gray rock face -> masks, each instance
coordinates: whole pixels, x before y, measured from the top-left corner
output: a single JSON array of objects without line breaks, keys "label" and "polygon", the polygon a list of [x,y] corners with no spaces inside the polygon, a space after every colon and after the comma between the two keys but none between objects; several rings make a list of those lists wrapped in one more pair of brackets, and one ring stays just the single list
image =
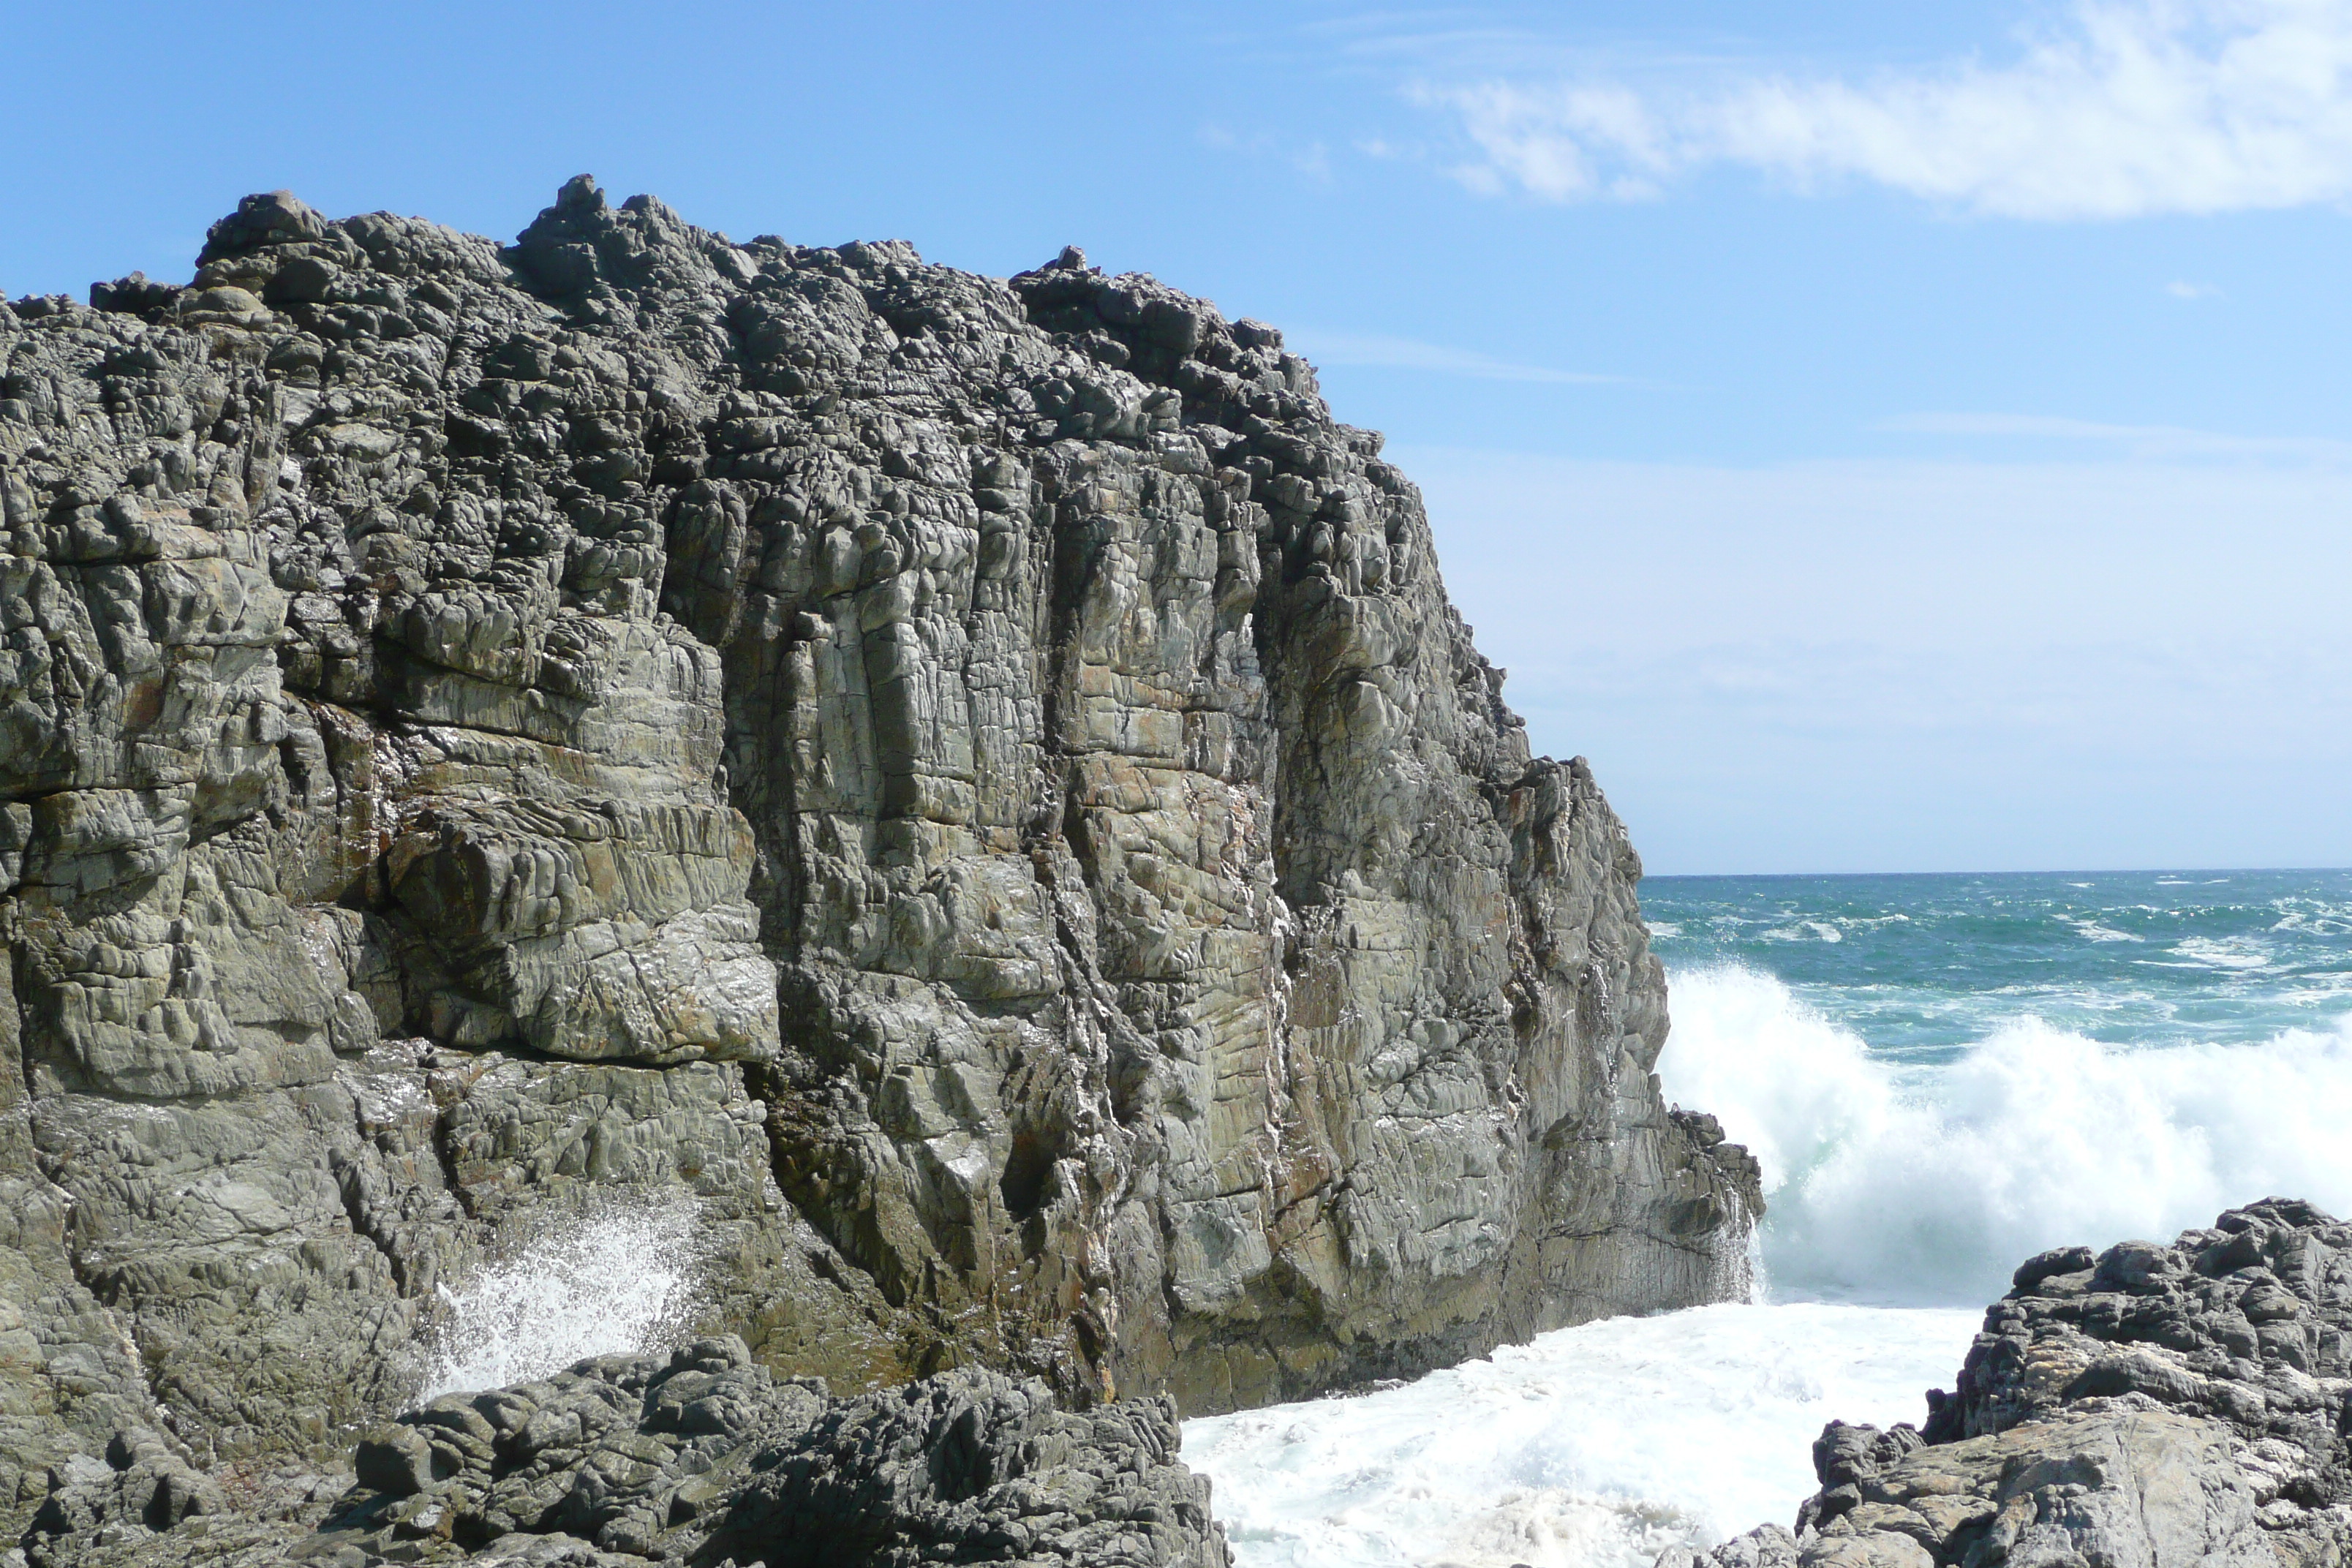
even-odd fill
[{"label": "gray rock face", "polygon": [[[1715,1568],[1811,1568],[1829,1563],[1947,1568],[2080,1563],[2149,1568],[2203,1563],[2218,1568],[2339,1568],[2352,1548],[2352,1229],[2305,1203],[2272,1199],[2222,1215],[2212,1229],[2186,1232],[2171,1246],[2128,1240],[2095,1256],[2087,1247],[2046,1252],[2019,1268],[2011,1294],[1990,1309],[1953,1393],[1931,1392],[1926,1430],[1830,1425],[1814,1448],[1822,1489],[1802,1507],[1796,1533],[1769,1525],[1705,1554]],[[1667,1553],[1661,1568],[1695,1568],[1691,1552]]]},{"label": "gray rock face", "polygon": [[705,1328],[740,1333],[761,1365],[861,1390],[963,1365],[1040,1377],[1067,1404],[1166,1393],[1196,1413],[1425,1367],[1567,1321],[1717,1299],[1741,1289],[1755,1170],[1704,1117],[1670,1117],[1650,1070],[1666,1032],[1665,994],[1634,900],[1640,862],[1583,764],[1536,759],[1440,584],[1421,501],[1370,435],[1336,424],[1276,331],[1075,256],[1004,283],[921,263],[905,244],[733,245],[641,196],[616,210],[579,179],[509,247],[382,213],[331,223],[287,195],[250,198],[214,230],[187,288],[140,279],[0,309],[0,1517],[28,1519],[68,1459],[145,1432],[205,1474],[324,1455],[411,1399],[439,1296],[504,1244],[609,1193],[690,1194],[712,1241]]},{"label": "gray rock face", "polygon": [[443,1396],[373,1431],[357,1446],[356,1481],[313,1532],[292,1523],[235,1518],[216,1486],[160,1452],[76,1459],[26,1537],[30,1568],[195,1562],[246,1568],[294,1562],[352,1568],[384,1563],[569,1563],[589,1568],[759,1562],[770,1568],[912,1568],[912,1564],[1016,1562],[1040,1568],[1117,1563],[1140,1568],[1228,1568],[1223,1532],[1209,1517],[1209,1485],[1174,1458],[1181,1439],[1173,1405],[1165,1396],[1065,1413],[1041,1381],[967,1369],[861,1397],[833,1399],[817,1379],[778,1380],[732,1335],[697,1341],[667,1355],[588,1359],[551,1378],[484,1393]]},{"label": "gray rock face", "polygon": [[564,1540],[593,1546],[593,1561],[766,1562],[770,1567],[1004,1561],[1225,1568],[1223,1534],[1209,1519],[1209,1485],[1174,1459],[1180,1438],[1171,1401],[1123,1401],[1085,1415],[1063,1413],[1044,1384],[975,1369],[940,1375],[897,1390],[833,1401],[816,1380],[776,1381],[733,1336],[697,1342],[667,1358],[603,1357],[551,1380],[478,1395],[443,1397],[369,1437],[358,1450],[359,1489],[294,1556],[310,1561],[502,1560]]}]

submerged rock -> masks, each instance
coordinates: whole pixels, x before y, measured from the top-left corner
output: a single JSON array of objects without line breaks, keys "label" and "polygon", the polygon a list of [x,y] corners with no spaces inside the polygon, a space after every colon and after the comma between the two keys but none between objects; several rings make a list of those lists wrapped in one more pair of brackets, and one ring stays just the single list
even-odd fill
[{"label": "submerged rock", "polygon": [[1801,1508],[1795,1532],[1770,1524],[1704,1554],[1670,1551],[1660,1568],[1815,1568],[1827,1564],[1962,1568],[2079,1563],[2147,1568],[2194,1563],[2336,1568],[2352,1555],[2352,1228],[2303,1202],[2271,1199],[2221,1215],[2211,1229],[2186,1232],[2171,1245],[2126,1240],[2098,1254],[2080,1246],[2042,1254],[2018,1268],[2012,1292],[1990,1309],[1952,1393],[1931,1391],[1925,1428],[1829,1425],[1813,1450],[1821,1490]]},{"label": "submerged rock", "polygon": [[299,1513],[351,1436],[410,1403],[446,1289],[614,1196],[698,1205],[698,1328],[740,1335],[759,1365],[862,1391],[966,1365],[1041,1379],[1066,1408],[1165,1394],[1199,1413],[1423,1369],[1569,1321],[1738,1295],[1759,1200],[1754,1164],[1703,1115],[1670,1115],[1651,1072],[1668,1019],[1634,893],[1641,864],[1585,765],[1538,759],[1443,591],[1419,495],[1368,434],[1336,423],[1279,332],[1077,254],[1005,282],[923,263],[905,243],[736,245],[640,196],[616,209],[583,177],[509,246],[383,213],[331,222],[285,193],[250,198],[214,229],[186,287],[141,279],[0,309],[0,1521],[19,1528],[43,1507],[141,1512],[85,1468],[121,1443],[214,1477],[280,1475]]}]

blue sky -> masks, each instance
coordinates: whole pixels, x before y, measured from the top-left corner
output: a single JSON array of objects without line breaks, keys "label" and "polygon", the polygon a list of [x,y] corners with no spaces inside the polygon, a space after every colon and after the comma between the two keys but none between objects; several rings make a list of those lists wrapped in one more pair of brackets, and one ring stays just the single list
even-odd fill
[{"label": "blue sky", "polygon": [[333,214],[387,207],[507,237],[581,170],[741,237],[906,237],[931,259],[1001,275],[1072,243],[1279,325],[1314,359],[1339,416],[1381,429],[1428,494],[1450,583],[1544,750],[1589,754],[1655,872],[2352,864],[2352,0],[2114,0],[2105,4],[1652,3],[1362,8],[1335,5],[467,5],[18,8],[0,70],[16,142],[0,174],[0,289],[72,292],[133,268],[184,278],[206,226],[246,191],[287,186]]}]

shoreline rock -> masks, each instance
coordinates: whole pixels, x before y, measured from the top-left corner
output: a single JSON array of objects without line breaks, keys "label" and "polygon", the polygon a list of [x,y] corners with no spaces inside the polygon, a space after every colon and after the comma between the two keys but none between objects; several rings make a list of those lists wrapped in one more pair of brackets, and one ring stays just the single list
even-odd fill
[{"label": "shoreline rock", "polygon": [[2011,1293],[1990,1307],[1952,1391],[1930,1390],[1925,1427],[1828,1425],[1812,1450],[1821,1489],[1802,1506],[1794,1531],[1771,1523],[1705,1552],[1668,1551],[1659,1568],[2025,1568],[2046,1563],[2338,1568],[2352,1549],[2352,1228],[2304,1202],[2273,1198],[2231,1211],[2167,1245],[2144,1241],[2053,1249],[2019,1266]]},{"label": "shoreline rock", "polygon": [[666,1356],[597,1356],[550,1377],[501,1389],[439,1397],[369,1433],[354,1453],[355,1484],[326,1504],[311,1499],[283,1520],[236,1514],[214,1483],[156,1452],[77,1462],[26,1534],[28,1568],[185,1563],[245,1568],[288,1563],[348,1568],[390,1563],[567,1564],[576,1568],[637,1568],[647,1563],[824,1568],[929,1563],[1118,1563],[1147,1568],[1230,1568],[1223,1531],[1209,1516],[1210,1485],[1176,1458],[1181,1437],[1172,1403],[1163,1397],[1065,1413],[1043,1383],[972,1369],[861,1396],[832,1398],[820,1379],[774,1377],[736,1336],[700,1339]]},{"label": "shoreline rock", "polygon": [[1006,281],[925,263],[905,243],[732,243],[642,195],[614,208],[583,175],[509,246],[382,212],[331,222],[285,192],[249,197],[211,231],[194,273],[0,309],[0,1528],[19,1530],[45,1507],[212,1519],[253,1508],[306,1510],[354,1436],[411,1403],[443,1300],[501,1250],[614,1197],[682,1198],[700,1215],[702,1334],[739,1334],[759,1364],[854,1394],[970,1367],[1041,1380],[1066,1410],[1165,1394],[1196,1414],[1416,1373],[1570,1321],[1738,1295],[1759,1196],[1754,1164],[1704,1116],[1669,1114],[1652,1071],[1668,1019],[1636,897],[1641,862],[1584,763],[1538,759],[1443,588],[1420,496],[1370,433],[1338,424],[1277,331],[1073,253]]}]

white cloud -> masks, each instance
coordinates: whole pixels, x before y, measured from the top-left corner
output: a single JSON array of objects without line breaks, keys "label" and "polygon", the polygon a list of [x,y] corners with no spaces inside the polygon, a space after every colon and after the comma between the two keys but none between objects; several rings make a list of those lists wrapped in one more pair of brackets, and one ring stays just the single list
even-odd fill
[{"label": "white cloud", "polygon": [[2183,279],[2175,279],[2165,285],[2165,291],[2174,298],[2187,301],[2206,298],[2219,298],[2222,291],[2215,285],[2197,283]]},{"label": "white cloud", "polygon": [[1454,171],[1474,191],[1518,191],[1551,201],[1650,195],[1666,180],[1718,163],[1754,168],[1808,191],[1857,180],[1982,213],[2049,220],[2292,207],[2352,197],[2352,0],[2077,0],[2062,25],[2030,33],[2008,62],[1958,61],[1935,69],[1881,72],[1863,79],[1730,70],[1704,85],[1673,79],[1636,88],[1603,79],[1536,83],[1511,78],[1420,88],[1413,96],[1453,115],[1476,153]]},{"label": "white cloud", "polygon": [[1569,384],[1624,384],[1629,378],[1516,363],[1476,353],[1402,337],[1286,328],[1286,345],[1318,365],[1394,368],[1495,381]]}]

